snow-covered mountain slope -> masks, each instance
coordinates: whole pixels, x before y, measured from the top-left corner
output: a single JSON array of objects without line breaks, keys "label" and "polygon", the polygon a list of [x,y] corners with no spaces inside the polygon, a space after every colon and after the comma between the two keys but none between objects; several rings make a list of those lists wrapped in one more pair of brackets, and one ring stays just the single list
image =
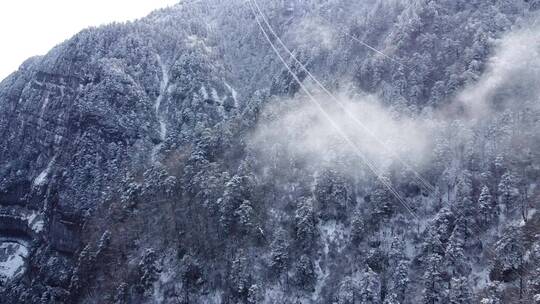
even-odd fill
[{"label": "snow-covered mountain slope", "polygon": [[539,212],[540,135],[539,114],[540,44],[537,1],[378,0],[373,2],[320,0],[299,1],[187,0],[134,22],[86,29],[41,57],[31,58],[0,84],[0,303],[526,303],[536,303],[540,295],[540,221]]}]

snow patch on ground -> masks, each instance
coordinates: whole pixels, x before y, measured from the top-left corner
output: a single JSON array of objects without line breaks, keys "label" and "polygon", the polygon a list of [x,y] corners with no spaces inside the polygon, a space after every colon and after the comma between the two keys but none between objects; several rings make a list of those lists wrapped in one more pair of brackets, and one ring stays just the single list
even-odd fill
[{"label": "snow patch on ground", "polygon": [[50,99],[49,97],[49,93],[47,93],[45,97],[42,105],[40,111],[40,121],[43,122],[43,117],[48,104]]},{"label": "snow patch on ground", "polygon": [[[162,75],[160,86],[160,92],[154,103],[154,109],[159,125],[158,133],[162,142],[166,140],[167,133],[166,112],[163,111],[162,107],[162,103],[165,96],[167,92],[169,85],[169,73],[166,67],[158,53],[157,56],[157,61],[160,67]],[[157,163],[157,156],[163,145],[163,143],[160,143],[152,149],[150,158],[153,163]]]},{"label": "snow patch on ground", "polygon": [[29,214],[24,217],[27,222],[29,227],[35,232],[38,233],[43,231],[44,227],[44,222],[42,218],[39,214],[38,212],[33,211],[33,212]]},{"label": "snow patch on ground", "polygon": [[324,249],[326,256],[329,252],[329,248],[330,244],[337,245],[337,251],[340,252],[343,250],[346,245],[349,234],[343,224],[333,221],[329,221],[319,226],[319,230],[321,234],[321,238],[324,243]]},{"label": "snow patch on ground", "polygon": [[222,101],[219,96],[219,94],[218,94],[216,89],[214,88],[212,88],[211,91],[211,95],[212,99],[218,101],[220,103],[222,103]]},{"label": "snow patch on ground", "polygon": [[472,276],[471,274],[472,282],[474,282],[475,283],[473,287],[476,290],[481,290],[487,287],[487,283],[490,282],[489,275],[489,269],[486,267],[479,269],[473,269]]},{"label": "snow patch on ground", "polygon": [[212,49],[206,45],[206,43],[205,39],[200,37],[196,35],[191,35],[187,36],[187,45],[192,48],[199,46],[207,53],[211,53],[212,51]]},{"label": "snow patch on ground", "polygon": [[6,242],[1,244],[0,245],[0,281],[6,281],[11,279],[24,272],[25,268],[25,260],[28,256],[29,253],[28,248],[20,244],[11,242]]},{"label": "snow patch on ground", "polygon": [[203,99],[209,99],[209,95],[207,90],[205,86],[202,86],[200,90],[203,97]]},{"label": "snow patch on ground", "polygon": [[161,69],[162,75],[162,80],[160,86],[160,93],[155,102],[155,113],[158,118],[160,126],[160,135],[162,140],[164,140],[166,136],[167,132],[167,128],[163,111],[161,111],[161,106],[164,96],[166,93],[169,82],[169,76],[168,71],[160,56],[157,54],[157,59]]},{"label": "snow patch on ground", "polygon": [[33,183],[35,187],[36,186],[40,186],[44,185],[47,181],[47,178],[50,172],[52,166],[55,160],[55,158],[53,158],[48,164],[46,168],[35,178]]},{"label": "snow patch on ground", "polygon": [[315,287],[315,291],[313,292],[312,299],[315,301],[319,299],[320,299],[320,294],[324,285],[325,285],[327,279],[329,275],[329,271],[325,265],[325,269],[322,269],[321,266],[322,262],[320,257],[315,263],[315,270],[317,277],[317,279]]},{"label": "snow patch on ground", "polygon": [[234,101],[234,105],[237,109],[239,107],[238,100],[238,95],[237,91],[226,82],[224,82],[225,85],[230,92]]},{"label": "snow patch on ground", "polygon": [[530,220],[532,219],[537,212],[537,209],[533,208],[529,210],[528,209],[527,215],[527,219]]},{"label": "snow patch on ground", "polygon": [[265,289],[265,293],[264,298],[265,296],[264,303],[275,303],[271,301],[274,301],[287,298],[286,297],[286,296],[282,290],[280,288],[276,287],[269,287]]},{"label": "snow patch on ground", "polygon": [[[315,270],[318,277],[314,292],[312,295],[312,300],[320,299],[320,294],[324,285],[326,285],[326,281],[329,276],[330,272],[326,263],[324,263],[330,253],[330,246],[333,246],[338,253],[341,253],[345,247],[350,234],[350,231],[342,224],[335,221],[329,221],[318,225],[318,229],[320,234],[320,238],[323,243],[323,251],[315,263]],[[324,268],[320,266],[325,264]]]},{"label": "snow patch on ground", "polygon": [[170,267],[173,263],[173,257],[167,257],[167,262],[160,273],[158,280],[154,284],[153,293],[153,297],[156,303],[163,303],[165,299],[165,291],[163,287],[165,286],[173,280],[175,275],[174,270],[173,272],[174,267]]}]

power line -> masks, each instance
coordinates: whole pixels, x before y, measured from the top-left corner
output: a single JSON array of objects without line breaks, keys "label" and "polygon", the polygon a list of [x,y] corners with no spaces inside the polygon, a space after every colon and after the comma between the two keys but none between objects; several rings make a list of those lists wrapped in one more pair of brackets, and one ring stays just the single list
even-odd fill
[{"label": "power line", "polygon": [[[261,17],[273,35],[280,44],[296,63],[318,84],[320,88],[342,107],[345,113],[356,123],[361,127],[370,135],[389,153],[394,155],[408,170],[412,172],[415,176],[428,191],[435,192],[435,187],[428,182],[417,172],[396,154],[389,150],[383,142],[361,122],[349,112],[339,99],[332,94],[321,82],[317,80],[315,76],[307,69],[303,63],[299,61],[283,42],[275,32],[260,8],[256,0],[252,0],[254,5],[258,10]],[[482,229],[474,222],[471,222],[476,229],[478,233]],[[454,209],[460,216],[465,217],[465,215],[458,209]],[[448,206],[449,202],[447,202]]]},{"label": "power line", "polygon": [[353,149],[355,153],[375,175],[377,178],[390,192],[411,215],[418,221],[420,221],[420,219],[408,205],[395,189],[388,183],[365,156],[361,153],[359,149],[353,141],[349,139],[347,135],[343,132],[339,126],[326,111],[322,106],[309,91],[301,81],[277,49],[264,29],[251,2],[249,2],[252,11],[259,27],[269,44],[285,67],[309,98],[319,109],[332,126],[338,133]]},{"label": "power line", "polygon": [[[341,32],[352,39],[365,47],[391,61],[399,65],[400,66],[407,68],[403,63],[379,50],[355,36],[348,33],[346,31],[342,30]],[[327,23],[332,24],[334,24],[328,20],[328,19],[319,14],[319,17],[327,22]]]},{"label": "power line", "polygon": [[[376,169],[360,151],[358,147],[354,144],[340,128],[339,126],[325,110],[322,106],[314,97],[305,86],[283,57],[278,50],[263,27],[255,10],[253,4],[249,0],[250,7],[257,23],[261,31],[270,45],[271,47],[285,67],[309,98],[319,109],[330,123],[343,138],[354,150],[356,154],[368,167],[375,175],[380,182],[385,186],[405,209],[420,223],[421,220],[394,188],[378,173]],[[449,251],[448,253],[442,241],[437,237],[433,238],[438,241],[438,245],[449,258],[456,262],[456,260]],[[427,232],[433,237],[432,231],[428,229]],[[281,39],[271,30],[279,41]],[[465,216],[458,209],[457,211],[463,216]],[[257,4],[256,0],[252,0],[255,5]],[[268,24],[269,28],[272,27]]]},{"label": "power line", "polygon": [[261,16],[261,18],[279,43],[296,63],[303,69],[310,78],[314,80],[316,84],[340,106],[348,117],[365,131],[369,135],[379,143],[386,152],[394,156],[404,167],[415,175],[415,176],[426,189],[434,191],[435,187],[428,182],[415,170],[401,158],[387,147],[373,132],[353,115],[342,102],[323,85],[307,68],[304,64],[297,59],[275,32],[260,8],[256,0],[252,1]]}]

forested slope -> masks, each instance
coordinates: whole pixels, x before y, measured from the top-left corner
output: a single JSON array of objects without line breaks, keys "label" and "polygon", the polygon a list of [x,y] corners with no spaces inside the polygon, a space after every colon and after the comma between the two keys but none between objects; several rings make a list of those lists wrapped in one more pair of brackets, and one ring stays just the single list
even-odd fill
[{"label": "forested slope", "polygon": [[366,3],[351,0],[267,1],[185,1],[133,22],[86,29],[42,56],[29,59],[0,84],[0,303],[438,303],[540,303],[540,225],[538,180],[540,173],[540,20],[537,0],[421,0],[417,1],[381,0]]}]

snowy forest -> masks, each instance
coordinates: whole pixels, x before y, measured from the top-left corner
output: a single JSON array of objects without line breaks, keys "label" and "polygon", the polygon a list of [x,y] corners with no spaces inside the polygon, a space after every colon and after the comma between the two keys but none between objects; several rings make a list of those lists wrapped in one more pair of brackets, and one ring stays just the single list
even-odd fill
[{"label": "snowy forest", "polygon": [[540,0],[185,0],[138,20],[85,29],[42,56],[30,58],[0,84],[0,303],[72,303],[345,304],[467,304],[540,304],[540,20]]}]

